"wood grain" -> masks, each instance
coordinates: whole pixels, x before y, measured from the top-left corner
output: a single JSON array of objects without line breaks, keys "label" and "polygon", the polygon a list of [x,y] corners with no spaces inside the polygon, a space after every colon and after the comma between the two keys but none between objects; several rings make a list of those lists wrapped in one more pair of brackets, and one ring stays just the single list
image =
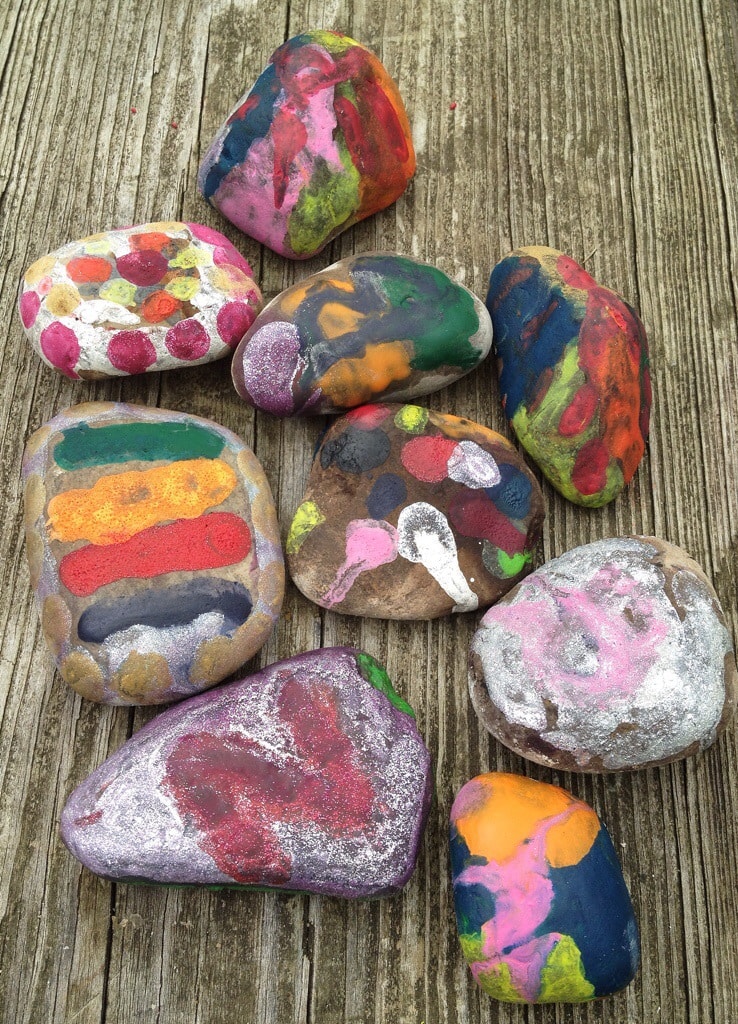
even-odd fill
[{"label": "wood grain", "polygon": [[[5,1024],[175,1022],[270,1024],[479,1024],[483,1022],[728,1024],[738,1016],[738,756],[735,726],[703,757],[657,770],[601,778],[558,774],[519,760],[484,733],[467,699],[466,653],[478,616],[460,616],[428,624],[363,621],[320,611],[289,586],[283,617],[252,668],[316,646],[355,643],[385,662],[399,690],[414,706],[435,762],[436,795],[416,873],[401,897],[372,903],[274,894],[217,893],[108,885],[80,868],[57,839],[56,821],[69,791],[154,713],[97,707],[74,696],[51,670],[33,608],[21,540],[20,461],[24,438],[59,409],[82,399],[112,398],[190,411],[216,419],[252,443],[273,486],[283,528],[298,503],[321,422],[278,422],[239,403],[224,364],[116,381],[76,385],[42,366],[25,341],[14,308],[20,274],[33,259],[73,238],[110,226],[179,216],[223,229],[253,263],[268,296],[339,257],[377,247],[429,259],[484,297],[490,267],[514,245],[544,243],[567,251],[640,309],[651,339],[655,403],[650,452],[628,492],[603,511],[578,510],[544,484],[548,510],[541,559],[602,536],[651,531],[685,547],[712,575],[734,631],[738,625],[738,363],[736,329],[738,305],[738,10],[732,0],[604,0],[597,4],[541,0],[263,1],[7,0],[0,8],[0,310],[7,335],[0,356],[1,505],[0,558],[0,1018]],[[469,777],[489,767],[517,771],[564,785],[595,805],[613,834],[640,919],[644,966],[628,991],[596,1005],[526,1009],[494,1003],[478,991],[464,965],[455,934],[447,857],[447,816],[454,794]],[[227,226],[195,193],[196,167],[216,128],[282,40],[312,26],[345,30],[375,50],[398,81],[412,121],[418,153],[417,177],[395,206],[337,239],[327,253],[303,264],[289,264]],[[430,405],[504,429],[492,363],[430,399]]]}]

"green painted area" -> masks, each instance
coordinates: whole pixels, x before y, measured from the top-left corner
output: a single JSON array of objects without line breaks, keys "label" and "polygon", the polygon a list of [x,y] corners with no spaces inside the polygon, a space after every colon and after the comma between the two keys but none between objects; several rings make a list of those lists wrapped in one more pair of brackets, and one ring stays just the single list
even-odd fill
[{"label": "green painted area", "polygon": [[382,288],[393,306],[406,309],[411,316],[414,306],[426,310],[434,307],[443,313],[434,317],[425,315],[418,320],[418,329],[409,340],[413,341],[415,354],[410,364],[413,369],[429,371],[444,366],[457,366],[466,371],[473,369],[480,361],[481,352],[472,345],[470,340],[479,330],[479,319],[472,294],[454,282],[437,268],[417,263],[397,256],[394,261],[399,272],[396,276],[389,276],[382,282]]},{"label": "green painted area", "polygon": [[346,225],[359,207],[359,190],[360,174],[353,164],[342,136],[337,139],[343,170],[335,173],[321,156],[316,157],[315,168],[308,187],[303,189],[289,218],[287,235],[289,244],[296,254],[310,254],[321,248],[338,229]]},{"label": "green painted area", "polygon": [[394,422],[397,427],[409,433],[421,433],[429,419],[429,411],[421,407],[412,405],[404,405],[396,414],[394,418]]},{"label": "green painted area", "polygon": [[463,954],[468,963],[474,963],[484,960],[483,943],[481,932],[473,933],[459,934],[459,938]]},{"label": "green painted area", "polygon": [[541,990],[538,998],[540,1002],[580,1002],[592,999],[595,994],[595,987],[586,979],[580,951],[573,938],[564,934],[551,951],[541,972]]},{"label": "green painted area", "polygon": [[161,421],[134,422],[94,426],[84,423],[64,431],[62,439],[53,450],[55,462],[63,469],[72,470],[115,463],[164,460],[175,461],[198,458],[217,458],[225,444],[223,437],[199,424],[191,422]]},{"label": "green painted area", "polygon": [[305,501],[298,507],[289,530],[286,542],[286,550],[288,554],[296,554],[311,531],[325,521],[325,517],[317,505],[311,501]]},{"label": "green painted area", "polygon": [[343,53],[352,46],[359,46],[361,45],[351,38],[347,36],[337,38],[335,34],[325,30],[313,30],[305,34],[310,40],[310,41],[322,46],[330,53],[339,55]]},{"label": "green painted area", "polygon": [[511,977],[510,969],[507,963],[503,962],[489,970],[480,972],[477,979],[484,992],[498,1000],[506,1002],[522,1003],[526,1002],[514,986]]},{"label": "green painted area", "polygon": [[511,556],[499,548],[498,553],[498,562],[503,576],[507,578],[513,577],[522,571],[525,565],[530,563],[532,558],[531,552],[527,551],[517,553]]},{"label": "green painted area", "polygon": [[357,665],[364,679],[385,695],[396,708],[415,719],[415,715],[412,707],[396,693],[385,669],[373,657],[360,651],[356,656]]}]

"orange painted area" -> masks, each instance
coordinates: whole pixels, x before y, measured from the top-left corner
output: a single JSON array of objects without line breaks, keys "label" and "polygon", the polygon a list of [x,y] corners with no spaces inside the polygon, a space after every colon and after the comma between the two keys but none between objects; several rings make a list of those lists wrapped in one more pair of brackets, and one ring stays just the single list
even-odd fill
[{"label": "orange painted area", "polygon": [[455,823],[472,856],[482,856],[491,861],[503,862],[514,856],[521,844],[532,836],[548,818],[561,814],[574,802],[574,798],[558,787],[546,786],[522,776],[490,773],[474,780],[480,788],[478,800],[464,808]]},{"label": "orange painted area", "polygon": [[589,807],[575,805],[563,821],[553,824],[546,834],[545,843],[546,857],[550,865],[555,868],[571,866],[580,862],[590,850],[600,829],[600,822],[595,812]]},{"label": "orange painted area", "polygon": [[124,542],[143,530],[163,521],[196,518],[209,508],[219,505],[231,494],[237,485],[237,475],[227,463],[218,459],[196,459],[181,461],[143,471],[129,471],[102,477],[90,488],[70,490],[57,495],[49,502],[48,509],[50,536],[52,540],[71,542],[83,540],[102,545]]},{"label": "orange painted area", "polygon": [[411,375],[410,355],[401,341],[392,341],[368,347],[363,357],[342,359],[334,364],[317,382],[322,391],[337,407],[351,407],[371,401],[394,381],[403,380]]},{"label": "orange painted area", "polygon": [[103,283],[109,279],[113,270],[111,262],[103,257],[83,255],[71,259],[66,266],[67,275],[76,283]]},{"label": "orange painted area", "polygon": [[364,314],[345,305],[335,302],[329,302],[324,304],[317,318],[318,325],[327,339],[334,339],[357,331],[365,318]]},{"label": "orange painted area", "polygon": [[129,237],[129,244],[132,250],[154,250],[159,252],[172,242],[172,238],[168,235],[161,232],[152,231],[149,232],[133,234]]},{"label": "orange painted area", "polygon": [[141,311],[143,318],[150,323],[158,323],[164,321],[176,311],[181,305],[180,301],[174,296],[163,290],[159,290],[149,295],[142,304]]},{"label": "orange painted area", "polygon": [[353,295],[355,289],[352,283],[331,276],[316,280],[308,278],[305,283],[295,285],[287,290],[279,298],[277,307],[280,318],[290,318],[309,295],[314,296],[325,288],[342,291]]}]

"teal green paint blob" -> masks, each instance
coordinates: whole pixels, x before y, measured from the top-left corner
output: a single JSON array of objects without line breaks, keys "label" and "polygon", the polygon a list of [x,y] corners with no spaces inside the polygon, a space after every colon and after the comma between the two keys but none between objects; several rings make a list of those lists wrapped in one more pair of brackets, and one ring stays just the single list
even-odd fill
[{"label": "teal green paint blob", "polygon": [[73,470],[114,463],[125,463],[131,461],[153,461],[162,460],[177,461],[196,458],[217,458],[224,446],[224,438],[208,429],[192,422],[162,421],[158,422],[131,422],[92,427],[84,423],[64,431],[62,439],[53,450],[55,462],[64,470]]},{"label": "teal green paint blob", "polygon": [[360,651],[356,656],[357,665],[364,679],[381,692],[389,699],[392,705],[415,719],[414,712],[410,705],[406,702],[396,693],[385,669],[373,657]]}]

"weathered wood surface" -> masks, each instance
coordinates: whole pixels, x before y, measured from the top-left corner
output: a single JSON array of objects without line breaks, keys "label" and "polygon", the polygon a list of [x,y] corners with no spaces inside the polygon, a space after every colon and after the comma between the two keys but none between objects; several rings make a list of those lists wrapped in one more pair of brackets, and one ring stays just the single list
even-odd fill
[{"label": "weathered wood surface", "polygon": [[[20,273],[35,257],[75,237],[120,224],[180,217],[219,226],[253,261],[268,296],[342,255],[375,247],[406,252],[437,263],[483,296],[491,265],[514,244],[548,243],[567,251],[640,308],[651,338],[656,403],[650,452],[627,494],[603,511],[576,510],[545,485],[548,513],[541,558],[601,536],[652,531],[687,548],[710,572],[735,630],[738,563],[738,364],[736,353],[738,218],[738,12],[733,0],[515,0],[430,0],[284,3],[276,0],[5,0],[0,6],[0,281],[5,342],[0,376],[2,432],[0,826],[0,1017],[5,1024],[172,1022],[211,1024],[523,1022],[733,1022],[738,1014],[738,757],[735,726],[703,757],[666,768],[611,777],[560,776],[516,759],[481,731],[467,697],[465,662],[474,614],[428,624],[369,622],[322,613],[290,587],[280,625],[255,665],[323,644],[357,643],[385,662],[399,689],[413,704],[435,760],[436,797],[416,874],[401,897],[369,903],[273,894],[215,893],[108,885],[78,867],[58,840],[56,822],[68,792],[151,715],[85,704],[53,674],[39,632],[22,549],[19,475],[23,439],[60,408],[84,399],[115,398],[193,411],[220,421],[252,443],[274,487],[283,526],[297,505],[320,423],[278,421],[246,409],[231,389],[226,364],[97,384],[73,384],[43,366],[25,342],[14,308]],[[640,918],[644,966],[627,992],[596,1005],[529,1010],[496,1004],[475,990],[454,936],[445,826],[453,794],[471,775],[495,766],[562,783],[594,804],[612,830]],[[327,254],[301,266],[287,263],[232,230],[196,195],[195,176],[200,154],[234,101],[282,40],[308,27],[336,27],[374,48],[399,82],[411,116],[419,158],[418,176],[398,205],[341,237]],[[431,400],[432,406],[503,428],[491,364]]]}]

